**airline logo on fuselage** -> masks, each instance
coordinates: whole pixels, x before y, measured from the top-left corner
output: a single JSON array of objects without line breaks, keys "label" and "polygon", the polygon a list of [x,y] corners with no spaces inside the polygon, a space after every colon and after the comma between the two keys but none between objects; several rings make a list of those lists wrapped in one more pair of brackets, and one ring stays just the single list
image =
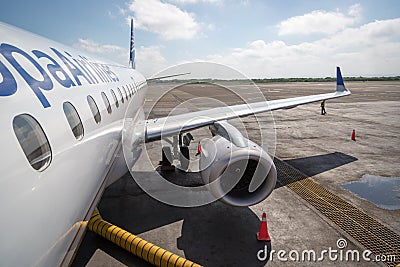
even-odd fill
[{"label": "airline logo on fuselage", "polygon": [[[117,75],[112,71],[108,65],[94,62],[83,56],[74,57],[66,51],[62,52],[54,48],[50,47],[54,56],[50,55],[38,50],[32,50],[30,54],[15,46],[3,42],[0,46],[0,53],[7,61],[19,74],[29,86],[45,109],[51,106],[49,102],[42,91],[48,91],[53,89],[56,83],[66,88],[70,88],[76,86],[81,86],[83,80],[90,84],[106,83],[119,81]],[[2,62],[0,57],[0,96],[9,96],[15,94],[18,89],[16,79],[6,65]],[[37,71],[34,78],[31,71],[26,71],[33,68]],[[40,73],[40,79],[37,78]]]}]

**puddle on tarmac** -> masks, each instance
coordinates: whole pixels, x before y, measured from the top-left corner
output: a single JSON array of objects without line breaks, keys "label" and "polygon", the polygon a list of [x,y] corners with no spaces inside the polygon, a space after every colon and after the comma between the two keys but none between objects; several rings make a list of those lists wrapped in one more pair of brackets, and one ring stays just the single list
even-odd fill
[{"label": "puddle on tarmac", "polygon": [[356,181],[348,183],[342,184],[341,187],[349,191],[359,197],[369,201],[381,208],[389,210],[395,210],[400,209],[400,177],[387,177],[377,176],[365,174],[360,181]]}]

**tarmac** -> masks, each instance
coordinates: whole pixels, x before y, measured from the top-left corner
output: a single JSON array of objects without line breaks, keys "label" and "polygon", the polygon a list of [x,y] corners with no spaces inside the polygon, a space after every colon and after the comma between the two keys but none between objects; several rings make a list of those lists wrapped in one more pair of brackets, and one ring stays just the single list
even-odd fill
[{"label": "tarmac", "polygon": [[[396,266],[400,261],[400,238],[400,210],[385,210],[339,186],[344,183],[360,180],[364,174],[388,177],[400,177],[400,144],[399,140],[400,82],[347,82],[346,87],[352,92],[352,96],[326,101],[326,116],[320,115],[320,103],[309,104],[292,109],[273,111],[274,122],[267,131],[276,130],[276,143],[275,156],[284,164],[288,164],[316,184],[370,217],[390,232],[389,237],[382,236],[382,240],[394,239],[393,251],[383,252],[397,255],[395,261],[386,263],[361,260],[330,259],[327,254],[320,260],[295,261],[289,255],[290,251],[305,251],[314,250],[319,257],[322,250],[334,249],[343,251],[358,250],[361,256],[366,247],[352,232],[340,226],[319,209],[307,198],[296,193],[288,184],[280,183],[269,197],[257,205],[241,208],[229,206],[219,201],[200,207],[180,208],[161,203],[143,192],[129,173],[106,189],[98,207],[104,219],[172,252],[205,266],[322,266]],[[71,266],[152,266],[88,230]],[[211,96],[230,104],[238,103],[236,98],[214,88],[202,84],[177,88],[170,92],[157,103],[150,116],[162,116],[183,101],[195,97]],[[257,85],[268,100],[331,92],[335,87],[335,83],[272,83]],[[264,248],[265,243],[256,240],[256,234],[259,230],[262,212],[266,212],[272,250],[286,250],[286,260],[277,258],[277,252],[271,261],[259,260],[256,254]],[[178,184],[193,186],[200,185],[199,174],[177,171],[165,174],[165,178]],[[160,141],[145,145],[155,168],[161,158]],[[258,143],[260,139],[253,117],[242,119],[250,139]],[[191,156],[197,151],[197,142],[208,134],[207,129],[192,131],[195,140],[190,147]],[[149,91],[144,108],[147,112],[157,99],[155,92]],[[133,174],[139,177],[156,171],[140,172],[133,166]],[[271,122],[271,114],[259,115],[260,121]],[[340,238],[347,242],[345,248],[339,248],[337,243]],[[356,133],[356,142],[350,139],[353,128]],[[369,240],[372,246],[377,241],[375,236]],[[358,228],[357,223],[351,228]]]}]

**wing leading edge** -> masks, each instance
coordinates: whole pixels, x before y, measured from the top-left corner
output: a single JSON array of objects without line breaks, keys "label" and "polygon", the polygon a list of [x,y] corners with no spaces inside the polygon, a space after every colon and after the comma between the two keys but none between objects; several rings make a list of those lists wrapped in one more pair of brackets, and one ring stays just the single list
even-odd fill
[{"label": "wing leading edge", "polygon": [[344,84],[340,69],[341,68],[337,67],[337,84],[335,92],[322,94],[276,100],[236,105],[210,109],[166,117],[148,120],[146,122],[146,142],[150,142],[160,140],[161,136],[165,137],[188,131],[213,124],[215,121],[227,120],[239,117],[243,117],[264,112],[282,109],[286,109],[306,104],[334,98],[344,97],[352,93],[348,90],[347,90]]}]

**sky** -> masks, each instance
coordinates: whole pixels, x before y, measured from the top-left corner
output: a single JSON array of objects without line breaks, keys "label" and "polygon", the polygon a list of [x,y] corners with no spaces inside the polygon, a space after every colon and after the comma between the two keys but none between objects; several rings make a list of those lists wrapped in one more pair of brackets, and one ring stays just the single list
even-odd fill
[{"label": "sky", "polygon": [[123,1],[111,0],[61,1],[39,0],[31,1],[13,0],[1,5],[0,14],[0,21],[22,28],[70,46],[111,59],[121,64],[128,65],[130,30],[129,21],[133,16],[135,23],[136,66],[147,78],[172,65],[196,61],[216,62],[236,69],[251,78],[310,77],[331,77],[335,75],[335,66],[341,66],[344,76],[400,76],[400,2],[396,0],[337,1],[304,1],[200,0],[137,0]]}]

